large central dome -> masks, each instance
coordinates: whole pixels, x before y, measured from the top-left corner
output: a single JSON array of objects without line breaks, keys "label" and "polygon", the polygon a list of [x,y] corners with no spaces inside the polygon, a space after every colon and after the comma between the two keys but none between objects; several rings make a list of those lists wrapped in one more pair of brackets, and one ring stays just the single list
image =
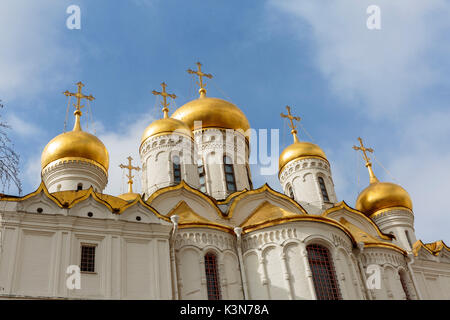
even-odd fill
[{"label": "large central dome", "polygon": [[203,96],[199,98],[189,102],[182,106],[173,113],[172,118],[180,120],[187,124],[193,131],[195,121],[201,121],[202,128],[220,128],[227,129],[242,130],[245,132],[251,127],[244,113],[235,105],[222,99]]}]

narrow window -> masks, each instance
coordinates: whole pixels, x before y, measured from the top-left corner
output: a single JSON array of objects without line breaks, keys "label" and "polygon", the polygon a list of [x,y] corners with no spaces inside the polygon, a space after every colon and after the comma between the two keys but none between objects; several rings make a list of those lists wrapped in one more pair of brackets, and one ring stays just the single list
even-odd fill
[{"label": "narrow window", "polygon": [[288,185],[287,192],[289,197],[293,199],[294,199],[294,195],[293,190],[291,185]]},{"label": "narrow window", "polygon": [[174,182],[176,183],[180,183],[181,181],[181,172],[180,159],[178,156],[174,156],[172,160],[173,166],[173,172]]},{"label": "narrow window", "polygon": [[307,246],[308,259],[312,274],[316,295],[318,300],[341,300],[342,298],[337,280],[333,263],[330,257],[329,251],[326,247],[316,244],[312,244]]},{"label": "narrow window", "polygon": [[228,192],[232,192],[236,191],[236,185],[234,171],[233,164],[231,158],[227,156],[224,156],[223,160],[224,164],[225,178]]},{"label": "narrow window", "polygon": [[318,177],[318,179],[322,195],[325,202],[329,202],[330,201],[328,195],[324,181],[322,177]]},{"label": "narrow window", "polygon": [[82,245],[81,248],[81,258],[80,271],[85,272],[95,272],[95,245]]},{"label": "narrow window", "polygon": [[83,190],[82,189],[83,186],[82,183],[78,183],[77,187],[77,191]]},{"label": "narrow window", "polygon": [[219,283],[219,279],[217,270],[217,266],[216,255],[212,253],[207,253],[204,258],[205,265],[205,269],[207,285],[208,300],[219,300],[221,299]]},{"label": "narrow window", "polygon": [[405,234],[409,245],[412,250],[412,248],[413,246],[410,238],[408,230],[405,230]]},{"label": "narrow window", "polygon": [[200,191],[206,193],[206,184],[205,169],[203,164],[201,164],[199,165],[198,166],[199,179],[200,187]]},{"label": "narrow window", "polygon": [[405,294],[406,300],[411,300],[411,297],[408,289],[407,282],[405,278],[405,276],[404,272],[399,272],[400,280],[401,284]]}]

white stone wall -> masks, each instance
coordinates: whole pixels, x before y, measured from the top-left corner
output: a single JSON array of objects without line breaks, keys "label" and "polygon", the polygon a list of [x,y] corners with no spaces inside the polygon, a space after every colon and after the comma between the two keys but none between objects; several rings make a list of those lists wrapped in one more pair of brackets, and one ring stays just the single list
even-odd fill
[{"label": "white stone wall", "polygon": [[247,276],[249,299],[316,299],[315,290],[307,256],[306,245],[315,243],[320,244],[328,248],[332,257],[341,293],[344,299],[363,299],[362,284],[357,270],[351,258],[352,246],[350,239],[341,231],[326,224],[310,222],[292,222],[292,223],[275,226],[252,232],[243,236],[243,251],[245,271]]},{"label": "white stone wall", "polygon": [[187,228],[178,230],[175,243],[175,251],[177,270],[177,282],[179,295],[180,299],[199,299],[206,300],[208,299],[206,283],[206,277],[204,261],[204,256],[209,252],[215,253],[217,259],[221,296],[225,300],[232,299],[239,300],[243,299],[243,291],[238,258],[236,248],[236,241],[235,236],[229,233],[209,228]]},{"label": "white stone wall", "polygon": [[[3,216],[3,249],[0,256],[0,298],[16,297],[39,298],[147,299],[172,299],[169,247],[169,239],[172,226],[169,222],[161,221],[142,207],[136,205],[120,215],[114,215],[104,209],[99,211],[91,206],[63,209],[49,205],[36,204],[46,209],[40,214],[33,210],[36,203],[31,203],[20,210],[6,211]],[[80,265],[81,257],[81,244],[96,245],[95,266],[95,273],[81,273],[81,289],[69,290],[65,283],[69,275],[65,273],[69,265]],[[93,211],[94,215],[91,219],[86,216],[86,210]],[[141,222],[136,220],[137,216],[141,217]],[[12,207],[10,202],[7,207]]]},{"label": "white stone wall", "polygon": [[232,130],[210,129],[194,130],[195,141],[198,148],[198,159],[203,162],[205,167],[206,179],[206,189],[208,194],[217,199],[222,199],[226,198],[228,194],[225,178],[223,159],[223,155],[228,155],[233,161],[233,165],[235,176],[237,190],[250,189],[250,183],[249,178],[250,176],[248,164],[249,156],[249,148],[244,135],[237,131]]},{"label": "white stone wall", "polygon": [[142,189],[147,197],[159,189],[175,184],[173,173],[173,156],[179,156],[181,165],[181,179],[190,185],[195,188],[199,188],[199,177],[197,167],[197,159],[194,142],[189,138],[175,134],[169,134],[149,138],[141,145],[140,152],[141,161],[143,169],[142,180]]},{"label": "white stone wall", "polygon": [[[298,202],[311,214],[320,214],[325,209],[330,207],[337,202],[334,185],[330,168],[328,163],[322,159],[314,158],[305,158],[291,161],[286,165],[280,173],[279,179],[285,194],[289,196],[288,187],[291,186],[294,193],[294,199]],[[323,179],[328,193],[329,201],[325,202],[322,195],[318,179],[320,176]]]},{"label": "white stone wall", "polygon": [[[414,216],[410,211],[401,209],[394,209],[392,210],[388,210],[378,214],[371,219],[377,224],[377,225],[383,233],[389,234],[393,234],[396,238],[392,242],[409,252],[413,251],[411,245],[417,241],[415,234],[414,225]],[[409,238],[409,241],[407,237],[406,230]]]},{"label": "white stone wall", "polygon": [[57,163],[47,166],[42,172],[42,179],[50,193],[59,191],[76,190],[79,184],[82,184],[82,189],[88,189],[92,186],[95,192],[102,192],[106,186],[108,181],[107,176],[104,171],[94,164],[77,160],[71,160]]},{"label": "white stone wall", "polygon": [[424,249],[419,250],[419,256],[414,258],[412,266],[417,285],[421,294],[421,298],[426,300],[433,299],[442,300],[440,299],[450,300],[450,253],[442,251],[436,256],[428,252]]},{"label": "white stone wall", "polygon": [[408,291],[411,299],[415,301],[419,297],[417,293],[413,278],[407,264],[407,258],[400,253],[389,249],[373,247],[374,248],[365,248],[361,254],[360,258],[363,268],[365,277],[369,276],[370,272],[367,270],[368,266],[375,265],[379,267],[381,277],[380,288],[367,288],[372,300],[406,300],[406,294],[402,286],[400,279],[400,274],[403,274]]}]

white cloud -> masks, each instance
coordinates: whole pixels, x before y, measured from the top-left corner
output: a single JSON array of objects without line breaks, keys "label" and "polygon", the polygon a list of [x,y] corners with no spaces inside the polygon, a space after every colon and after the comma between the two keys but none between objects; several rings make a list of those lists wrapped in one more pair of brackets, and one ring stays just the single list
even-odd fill
[{"label": "white cloud", "polygon": [[[405,110],[415,94],[427,87],[437,83],[445,75],[440,66],[433,64],[434,59],[427,59],[429,52],[438,55],[445,60],[445,55],[449,53],[449,48],[444,39],[450,25],[450,4],[444,0],[399,0],[395,1],[383,0],[376,1],[381,10],[382,30],[370,30],[366,28],[367,8],[373,1],[348,0],[332,1],[314,1],[270,0],[268,6],[294,18],[294,23],[288,27],[298,28],[299,36],[304,37],[303,30],[312,30],[310,37],[317,49],[316,62],[317,66],[330,83],[332,90],[339,96],[353,103],[349,104],[364,112],[368,111],[373,115],[384,117],[388,114]],[[312,29],[300,28],[300,22],[309,24]]]},{"label": "white cloud", "polygon": [[28,121],[26,121],[14,114],[9,114],[7,120],[8,125],[10,125],[13,132],[21,137],[31,137],[36,138],[42,135],[42,129]]},{"label": "white cloud", "polygon": [[[137,116],[123,122],[115,131],[105,130],[105,126],[97,123],[96,125],[98,136],[105,145],[108,150],[110,160],[108,174],[108,184],[104,192],[108,194],[117,195],[127,192],[127,179],[119,165],[128,163],[127,157],[130,156],[133,158],[132,165],[142,167],[139,155],[139,148],[142,135],[146,127],[156,119],[151,116],[145,114]],[[133,171],[134,178],[133,191],[141,194],[141,172]]]},{"label": "white cloud", "polygon": [[[411,195],[414,204],[416,235],[426,241],[433,241],[437,238],[450,243],[448,228],[450,224],[450,215],[445,211],[447,194],[450,189],[450,170],[448,166],[450,151],[447,147],[450,140],[449,114],[446,99],[429,92],[438,89],[443,92],[449,88],[448,73],[450,69],[447,58],[450,53],[447,34],[450,27],[450,2],[443,0],[399,0],[395,1],[381,0],[375,1],[381,10],[381,31],[371,31],[366,28],[366,8],[374,2],[357,0],[323,1],[268,0],[271,15],[281,14],[289,28],[298,28],[299,41],[310,40],[315,44],[316,56],[314,63],[329,83],[331,90],[344,104],[357,109],[368,120],[363,124],[356,124],[352,131],[359,131],[367,136],[375,149],[377,157]],[[354,167],[351,156],[334,153],[332,166],[337,190],[349,204],[353,205],[356,198],[355,171],[348,169]],[[379,178],[392,179],[375,163],[376,172]],[[383,122],[390,133],[380,132],[378,122]],[[336,150],[347,150],[350,155],[352,143],[345,142],[345,148],[336,148]],[[367,185],[366,173],[360,170],[362,186]],[[304,30],[312,31],[305,38]],[[429,104],[424,106],[422,102],[428,100]]]}]

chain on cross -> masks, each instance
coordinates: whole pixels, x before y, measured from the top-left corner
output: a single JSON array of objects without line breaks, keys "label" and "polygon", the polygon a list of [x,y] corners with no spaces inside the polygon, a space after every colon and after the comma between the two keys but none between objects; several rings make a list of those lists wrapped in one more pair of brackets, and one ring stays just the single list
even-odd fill
[{"label": "chain on cross", "polygon": [[294,116],[291,114],[291,110],[289,106],[286,106],[287,111],[287,115],[286,115],[282,113],[279,115],[284,118],[288,118],[290,122],[289,126],[291,129],[291,134],[293,134],[294,138],[294,142],[298,142],[297,131],[296,129],[297,127],[294,123],[293,121],[296,120],[296,121],[300,121],[301,119],[300,117]]},{"label": "chain on cross", "polygon": [[168,118],[168,111],[169,111],[168,107],[170,104],[171,103],[167,102],[167,97],[169,97],[173,99],[176,99],[177,96],[174,94],[167,93],[166,90],[167,85],[163,82],[164,83],[161,83],[162,88],[162,92],[159,92],[154,90],[151,92],[155,95],[159,95],[163,97],[163,102],[161,103],[163,107],[162,112],[163,110],[164,116],[164,118]]},{"label": "chain on cross", "polygon": [[196,83],[200,86],[199,92],[200,94],[200,96],[202,96],[206,95],[206,91],[205,86],[206,86],[203,82],[203,77],[205,77],[211,79],[214,77],[210,74],[203,73],[201,70],[202,64],[199,62],[195,63],[197,64],[198,70],[196,71],[189,69],[186,71],[190,74],[194,74],[198,76],[199,78],[199,82]]},{"label": "chain on cross", "polygon": [[140,167],[136,167],[132,166],[132,162],[133,158],[130,156],[126,159],[128,159],[128,165],[126,165],[120,164],[119,167],[123,169],[128,169],[128,174],[126,175],[128,179],[128,193],[133,193],[132,189],[133,181],[134,176],[132,174],[132,170],[139,171],[140,171]]},{"label": "chain on cross", "polygon": [[81,99],[85,99],[89,101],[93,101],[95,98],[91,95],[87,96],[82,93],[82,89],[84,85],[81,81],[77,83],[78,91],[75,93],[69,92],[67,89],[63,94],[68,97],[75,97],[76,99],[76,104],[73,104],[76,110],[75,110],[74,114],[76,118],[75,121],[74,130],[81,130],[80,121],[80,117],[82,114],[81,110],[84,106],[85,105],[81,105]]},{"label": "chain on cross", "polygon": [[374,174],[372,168],[372,163],[370,162],[370,158],[368,157],[367,152],[373,153],[375,151],[371,148],[366,148],[363,144],[363,142],[361,138],[359,136],[358,139],[360,144],[359,148],[358,146],[353,146],[353,149],[358,151],[362,151],[363,158],[365,161],[366,162],[365,165],[368,169],[369,171],[370,183],[374,183],[379,181],[378,180]]}]

